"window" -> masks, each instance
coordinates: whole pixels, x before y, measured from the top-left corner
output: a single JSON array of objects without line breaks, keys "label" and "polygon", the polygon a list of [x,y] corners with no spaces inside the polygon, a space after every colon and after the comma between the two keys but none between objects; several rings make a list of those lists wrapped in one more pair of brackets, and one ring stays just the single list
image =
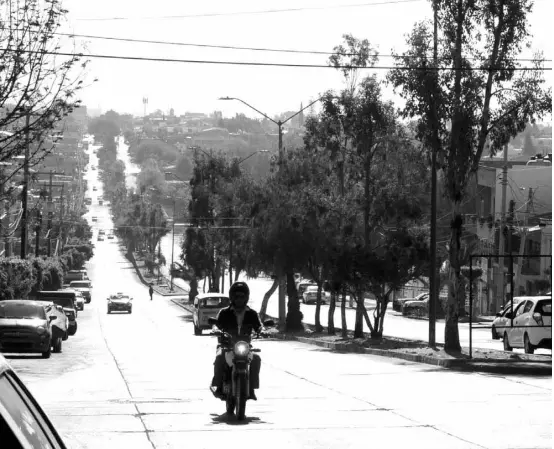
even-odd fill
[{"label": "window", "polygon": [[524,310],[524,308],[528,301],[525,301],[520,304],[519,305],[516,310],[514,316],[518,316],[522,314]]},{"label": "window", "polygon": [[[56,440],[50,429],[48,424],[42,417],[40,411],[35,408],[30,400],[25,398],[25,392],[18,386],[16,381],[9,378],[7,374],[0,377],[0,414],[5,421],[7,427],[11,428],[11,432],[7,432],[7,438],[10,438],[10,433],[18,439],[20,443],[14,446],[10,445],[5,447],[26,447],[46,449],[54,449],[60,447],[56,444]],[[2,443],[4,443],[4,429],[2,429],[1,438]]]},{"label": "window", "polygon": [[541,313],[541,315],[546,316],[552,316],[552,301],[550,300],[541,300],[537,302],[537,305],[535,309],[535,312]]},{"label": "window", "polygon": [[527,301],[523,311],[523,313],[528,313],[532,308],[534,304],[532,301]]}]

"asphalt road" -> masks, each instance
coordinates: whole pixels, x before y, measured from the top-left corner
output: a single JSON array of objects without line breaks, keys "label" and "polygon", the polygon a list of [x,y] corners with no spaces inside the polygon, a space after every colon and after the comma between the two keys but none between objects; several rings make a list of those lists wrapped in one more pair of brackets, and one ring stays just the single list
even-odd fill
[{"label": "asphalt road", "polygon": [[[51,418],[70,448],[201,448],[257,446],[272,448],[426,448],[551,448],[552,378],[530,378],[454,372],[428,365],[368,355],[342,354],[296,342],[262,341],[258,343],[263,361],[258,401],[247,403],[247,421],[242,425],[224,415],[224,404],[213,397],[208,389],[211,379],[216,340],[208,335],[194,337],[190,314],[157,294],[151,302],[146,287],[139,282],[130,263],[124,260],[117,240],[96,241],[95,255],[86,268],[93,283],[92,301],[79,316],[79,331],[64,344],[63,351],[46,360],[32,356],[7,357]],[[133,314],[106,314],[106,296],[115,291],[124,291],[134,297]],[[94,203],[89,216],[95,215],[101,218],[95,228],[110,226],[108,208]]]}]

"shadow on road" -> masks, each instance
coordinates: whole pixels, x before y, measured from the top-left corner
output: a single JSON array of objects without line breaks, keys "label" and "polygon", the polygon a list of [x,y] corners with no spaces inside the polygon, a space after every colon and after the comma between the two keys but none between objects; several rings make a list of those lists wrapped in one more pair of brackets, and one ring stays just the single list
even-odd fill
[{"label": "shadow on road", "polygon": [[188,315],[182,315],[178,318],[181,318],[183,321],[188,322],[192,322],[193,320],[192,315],[190,314]]},{"label": "shadow on road", "polygon": [[219,415],[215,414],[211,414],[213,424],[225,424],[233,426],[239,426],[251,424],[268,424],[264,421],[257,417],[250,417],[246,416],[246,418],[242,421],[238,421],[235,415],[229,415],[226,413]]},{"label": "shadow on road", "polygon": [[41,359],[43,358],[41,354],[24,354],[10,355],[3,353],[2,354],[6,359],[10,360],[26,360]]}]

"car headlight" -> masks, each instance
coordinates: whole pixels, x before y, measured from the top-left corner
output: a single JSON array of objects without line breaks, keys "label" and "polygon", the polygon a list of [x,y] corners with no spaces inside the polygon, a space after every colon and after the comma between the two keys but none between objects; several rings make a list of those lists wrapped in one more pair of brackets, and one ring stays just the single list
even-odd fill
[{"label": "car headlight", "polygon": [[38,334],[43,334],[47,332],[46,328],[42,326],[38,326],[40,327],[36,327],[38,328],[36,329]]},{"label": "car headlight", "polygon": [[234,350],[235,354],[240,355],[247,355],[250,349],[248,344],[244,342],[239,342],[235,344]]}]

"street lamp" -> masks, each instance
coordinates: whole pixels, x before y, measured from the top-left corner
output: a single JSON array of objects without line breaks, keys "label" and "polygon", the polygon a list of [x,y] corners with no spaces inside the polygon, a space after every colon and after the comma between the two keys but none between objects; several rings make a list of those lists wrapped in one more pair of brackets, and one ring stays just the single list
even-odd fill
[{"label": "street lamp", "polygon": [[[278,139],[279,161],[279,167],[282,167],[283,157],[282,128],[282,126],[290,120],[322,99],[321,96],[294,114],[282,121],[280,120],[276,121],[267,115],[241,99],[227,96],[228,97],[220,97],[219,100],[235,100],[240,102],[257,112],[278,126]],[[279,291],[278,295],[279,299],[279,327],[283,330],[285,326],[286,313],[285,294],[284,278],[281,273],[279,276]]]}]

